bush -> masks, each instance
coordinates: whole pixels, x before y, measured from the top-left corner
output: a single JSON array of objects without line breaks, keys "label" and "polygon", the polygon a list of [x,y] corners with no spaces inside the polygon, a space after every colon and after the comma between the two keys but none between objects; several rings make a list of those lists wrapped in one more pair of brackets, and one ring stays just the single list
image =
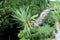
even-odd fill
[{"label": "bush", "polygon": [[26,39],[30,39],[34,38],[35,40],[39,39],[38,40],[44,39],[50,37],[51,37],[51,36],[53,33],[54,28],[47,26],[42,26],[44,27],[35,28],[31,27],[30,30],[30,34],[28,33],[26,32],[28,31],[22,30],[21,29],[18,35],[20,39],[25,38]]}]

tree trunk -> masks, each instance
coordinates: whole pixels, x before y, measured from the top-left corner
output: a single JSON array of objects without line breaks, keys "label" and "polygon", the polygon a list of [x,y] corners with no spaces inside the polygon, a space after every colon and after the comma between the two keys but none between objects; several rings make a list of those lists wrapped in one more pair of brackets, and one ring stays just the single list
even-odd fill
[{"label": "tree trunk", "polygon": [[37,27],[41,24],[42,24],[42,23],[45,18],[49,13],[50,12],[54,10],[54,8],[50,8],[45,10],[40,14],[40,16],[34,21],[32,21],[32,25],[34,22],[34,25],[32,26]]}]

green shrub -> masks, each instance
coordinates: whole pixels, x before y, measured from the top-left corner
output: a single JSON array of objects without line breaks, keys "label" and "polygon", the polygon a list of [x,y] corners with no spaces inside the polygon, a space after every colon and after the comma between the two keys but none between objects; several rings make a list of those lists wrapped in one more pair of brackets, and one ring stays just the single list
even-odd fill
[{"label": "green shrub", "polygon": [[25,38],[25,39],[29,39],[34,38],[35,40],[39,40],[47,38],[52,35],[54,29],[48,26],[42,26],[44,27],[34,28],[30,28],[30,34],[27,33],[27,30],[21,30],[18,35],[20,39]]}]

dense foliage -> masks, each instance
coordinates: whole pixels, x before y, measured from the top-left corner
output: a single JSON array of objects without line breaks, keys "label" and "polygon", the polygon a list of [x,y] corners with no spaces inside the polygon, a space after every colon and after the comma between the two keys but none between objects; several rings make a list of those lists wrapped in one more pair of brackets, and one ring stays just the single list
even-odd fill
[{"label": "dense foliage", "polygon": [[[54,36],[53,33],[54,28],[55,30],[54,25],[56,21],[60,21],[60,15],[59,17],[60,13],[59,11],[60,9],[59,4],[59,0],[58,0],[55,2],[51,2],[48,0],[12,0],[14,1],[10,0],[0,0],[0,36],[3,35],[4,29],[9,28],[14,28],[14,26],[12,25],[17,24],[17,26],[15,26],[20,28],[19,32],[20,31],[18,34],[18,36],[20,39],[21,40],[34,40],[32,39],[37,40],[44,40],[46,38],[50,38],[48,37]],[[52,12],[49,14],[48,15],[40,26],[39,28],[35,28],[30,26],[29,23],[31,20],[36,20],[37,17],[39,17],[40,13],[44,10],[48,8],[51,8],[49,7],[53,7],[57,10],[54,10],[54,12]],[[13,23],[13,21],[14,21],[14,22]]]}]

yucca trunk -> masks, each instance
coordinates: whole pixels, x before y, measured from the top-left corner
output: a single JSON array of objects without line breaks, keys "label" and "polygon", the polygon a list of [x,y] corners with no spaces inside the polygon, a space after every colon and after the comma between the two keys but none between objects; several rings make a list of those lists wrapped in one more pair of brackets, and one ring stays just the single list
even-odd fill
[{"label": "yucca trunk", "polygon": [[56,23],[56,29],[55,36],[55,40],[60,40],[60,22],[58,20]]}]

